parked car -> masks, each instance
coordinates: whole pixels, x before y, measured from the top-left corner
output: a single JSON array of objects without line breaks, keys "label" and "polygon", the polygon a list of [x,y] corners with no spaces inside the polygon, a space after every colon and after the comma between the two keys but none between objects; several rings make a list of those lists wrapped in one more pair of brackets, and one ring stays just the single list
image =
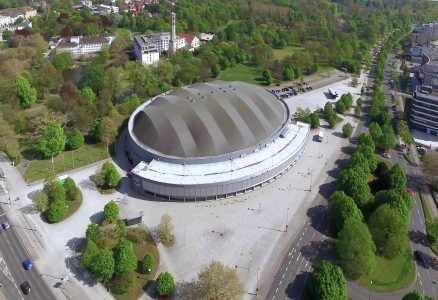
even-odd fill
[{"label": "parked car", "polygon": [[384,152],[382,155],[384,157],[390,159],[390,157],[389,153]]},{"label": "parked car", "polygon": [[412,188],[407,188],[406,190],[408,194],[412,197],[414,196],[414,192]]},{"label": "parked car", "polygon": [[10,224],[8,222],[4,222],[3,224],[2,222],[2,228],[5,230],[10,228]]}]

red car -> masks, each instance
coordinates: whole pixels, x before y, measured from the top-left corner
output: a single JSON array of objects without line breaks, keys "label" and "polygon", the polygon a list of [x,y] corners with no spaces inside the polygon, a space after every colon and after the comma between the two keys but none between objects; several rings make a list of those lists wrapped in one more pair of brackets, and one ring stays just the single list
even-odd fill
[{"label": "red car", "polygon": [[414,192],[412,188],[407,188],[406,190],[408,194],[412,197],[414,196]]}]

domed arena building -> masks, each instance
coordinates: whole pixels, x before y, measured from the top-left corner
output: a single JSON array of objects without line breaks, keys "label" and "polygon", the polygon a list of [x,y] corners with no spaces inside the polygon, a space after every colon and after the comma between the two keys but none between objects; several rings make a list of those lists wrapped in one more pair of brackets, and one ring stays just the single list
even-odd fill
[{"label": "domed arena building", "polygon": [[156,97],[142,104],[130,117],[126,142],[126,152],[131,163],[136,165],[131,172],[131,180],[136,190],[160,199],[190,201],[224,198],[253,190],[266,184],[283,173],[298,160],[305,148],[309,133],[309,125],[302,123],[292,123],[290,112],[285,102],[261,87],[242,82],[231,82],[215,81],[208,83],[199,83],[174,90]]}]

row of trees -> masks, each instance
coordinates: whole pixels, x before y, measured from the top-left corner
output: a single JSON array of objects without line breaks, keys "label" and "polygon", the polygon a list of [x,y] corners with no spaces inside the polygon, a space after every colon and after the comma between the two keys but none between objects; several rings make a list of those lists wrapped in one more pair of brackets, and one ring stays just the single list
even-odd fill
[{"label": "row of trees", "polygon": [[[382,255],[388,258],[404,254],[407,242],[407,230],[409,222],[410,210],[413,206],[412,200],[406,191],[406,176],[399,165],[395,165],[390,168],[383,162],[377,163],[374,151],[374,142],[369,135],[361,134],[358,140],[358,146],[348,162],[348,168],[342,172],[339,178],[338,191],[331,195],[329,202],[329,209],[338,237],[336,241],[336,248],[344,270],[354,279],[373,271],[376,266],[376,255]],[[371,172],[378,178],[372,183],[374,196],[367,178]],[[363,215],[370,216],[366,223]]]}]

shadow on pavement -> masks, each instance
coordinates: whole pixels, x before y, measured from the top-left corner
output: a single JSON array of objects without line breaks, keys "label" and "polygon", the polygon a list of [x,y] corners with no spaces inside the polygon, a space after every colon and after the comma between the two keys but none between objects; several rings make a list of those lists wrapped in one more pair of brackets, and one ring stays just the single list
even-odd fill
[{"label": "shadow on pavement", "polygon": [[319,205],[312,207],[307,210],[307,215],[309,218],[311,223],[310,225],[316,230],[321,233],[326,234],[322,231],[324,231],[324,224],[322,224],[322,220],[324,219],[324,215],[328,215],[328,207],[325,205]]},{"label": "shadow on pavement", "polygon": [[80,260],[80,256],[79,254],[85,246],[85,238],[73,238],[67,242],[67,247],[71,250],[75,252],[75,254],[71,256],[69,254],[64,261],[68,269],[71,273],[74,278],[85,285],[92,287],[97,283],[94,278],[87,270],[82,267]]},{"label": "shadow on pavement", "polygon": [[91,223],[97,224],[101,224],[104,219],[103,212],[104,211],[100,211],[90,216],[90,218],[89,218]]},{"label": "shadow on pavement", "polygon": [[310,274],[310,272],[303,272],[296,276],[296,277],[294,281],[288,285],[288,286],[285,292],[287,295],[289,299],[296,299],[296,300],[300,299],[301,294],[304,289],[306,282],[307,279]]},{"label": "shadow on pavement", "polygon": [[410,240],[413,242],[413,243],[422,245],[427,247],[429,246],[428,241],[427,235],[418,230],[411,230],[408,232]]},{"label": "shadow on pavement", "polygon": [[429,269],[433,270],[438,271],[438,261],[436,258],[429,255],[421,251],[417,250],[414,254],[414,258],[419,266],[423,267],[425,269]]},{"label": "shadow on pavement", "polygon": [[190,281],[192,282],[177,282],[176,285],[176,292],[173,296],[173,300],[193,300],[197,299],[196,292],[196,286],[194,281]]}]

